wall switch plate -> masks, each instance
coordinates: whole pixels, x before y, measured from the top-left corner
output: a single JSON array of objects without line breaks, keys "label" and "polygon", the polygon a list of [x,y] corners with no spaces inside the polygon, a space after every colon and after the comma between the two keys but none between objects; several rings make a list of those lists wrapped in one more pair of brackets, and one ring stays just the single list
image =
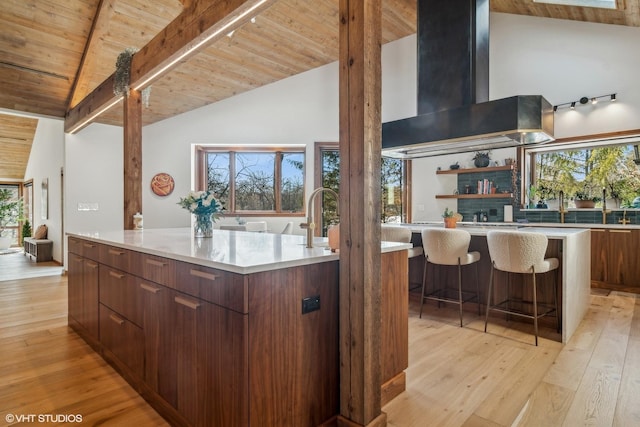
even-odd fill
[{"label": "wall switch plate", "polygon": [[302,302],[302,314],[304,314],[312,312],[320,309],[320,295],[315,295],[317,296],[308,297],[303,299]]}]

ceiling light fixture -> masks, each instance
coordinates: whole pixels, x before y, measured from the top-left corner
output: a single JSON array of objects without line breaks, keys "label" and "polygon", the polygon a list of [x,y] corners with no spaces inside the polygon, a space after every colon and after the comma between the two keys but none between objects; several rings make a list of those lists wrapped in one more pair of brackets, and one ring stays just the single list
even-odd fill
[{"label": "ceiling light fixture", "polygon": [[613,94],[602,95],[588,98],[590,97],[583,96],[577,101],[572,101],[564,103],[553,105],[553,111],[556,112],[560,109],[565,108],[575,109],[577,103],[584,105],[589,103],[589,102],[593,105],[597,104],[600,98],[609,98],[611,102],[615,102],[617,99],[617,93],[611,93]]}]

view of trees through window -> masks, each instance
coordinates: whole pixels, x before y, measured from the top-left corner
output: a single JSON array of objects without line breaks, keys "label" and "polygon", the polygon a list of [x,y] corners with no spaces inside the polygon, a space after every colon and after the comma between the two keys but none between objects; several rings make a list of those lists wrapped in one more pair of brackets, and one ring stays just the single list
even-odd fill
[{"label": "view of trees through window", "polygon": [[227,213],[249,212],[253,211],[258,212],[295,213],[303,211],[304,201],[304,152],[290,152],[272,151],[262,152],[236,151],[210,151],[206,150],[206,185],[207,189],[214,192],[225,207]]},{"label": "view of trees through window", "polygon": [[535,154],[535,167],[534,188],[536,200],[548,200],[558,198],[559,192],[563,190],[566,202],[576,199],[602,201],[603,190],[606,190],[607,199],[614,199],[618,208],[633,207],[634,202],[640,195],[640,169],[634,162],[633,146],[625,145],[621,146],[609,146],[553,152],[540,152]]},{"label": "view of trees through window", "polygon": [[[381,216],[382,222],[402,222],[404,217],[403,204],[404,178],[404,162],[400,160],[382,157],[381,185]],[[322,157],[321,163],[322,167],[322,186],[333,190],[339,193],[339,151],[336,149],[323,149],[321,153]],[[332,195],[324,193],[322,201],[322,235],[326,235],[326,229],[330,225],[339,221],[338,217],[336,213],[336,203]]]}]

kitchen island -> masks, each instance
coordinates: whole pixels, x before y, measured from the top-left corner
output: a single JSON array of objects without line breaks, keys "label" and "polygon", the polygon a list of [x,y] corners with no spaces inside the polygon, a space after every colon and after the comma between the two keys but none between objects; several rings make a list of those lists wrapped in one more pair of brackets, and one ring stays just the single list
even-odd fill
[{"label": "kitchen island", "polygon": [[[553,301],[551,281],[558,280],[558,300],[560,308],[561,326],[561,334],[560,339],[564,344],[571,338],[585,314],[590,304],[590,271],[591,258],[590,251],[591,239],[590,230],[585,228],[555,227],[541,227],[530,224],[526,227],[513,223],[492,223],[488,224],[472,223],[466,223],[458,226],[471,234],[470,251],[476,251],[480,252],[479,272],[481,304],[484,310],[486,302],[489,274],[491,266],[486,239],[486,235],[489,231],[503,229],[536,232],[546,235],[549,240],[546,256],[559,258],[560,264],[557,274],[551,273],[539,276],[539,290],[543,300]],[[405,224],[400,226],[409,227],[414,234],[412,241],[416,247],[422,244],[420,236],[422,229],[429,227],[442,227],[442,224],[431,223],[429,224]],[[422,273],[421,266],[417,263],[412,269],[419,272],[412,272],[414,277]],[[469,286],[475,283],[472,278],[468,278],[463,282]],[[512,276],[512,280],[523,280]],[[454,276],[449,280],[458,280]],[[496,280],[503,280],[497,276]],[[473,291],[471,286],[468,290]]]},{"label": "kitchen island", "polygon": [[[190,229],[149,229],[91,233],[69,233],[69,325],[98,352],[161,414],[173,425],[242,426],[254,425],[277,426],[285,425],[316,426],[331,421],[339,412],[339,332],[338,317],[339,255],[327,250],[325,239],[316,240],[317,247],[307,249],[302,236],[215,230],[212,238],[193,239]],[[408,364],[407,250],[411,244],[382,242],[382,293],[381,363],[383,404],[404,389],[404,370]]]}]

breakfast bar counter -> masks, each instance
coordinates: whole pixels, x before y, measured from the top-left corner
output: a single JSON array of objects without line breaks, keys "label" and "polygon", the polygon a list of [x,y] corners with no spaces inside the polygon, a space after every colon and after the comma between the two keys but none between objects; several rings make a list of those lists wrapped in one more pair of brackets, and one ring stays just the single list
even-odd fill
[{"label": "breakfast bar counter", "polygon": [[[494,230],[516,230],[524,232],[535,232],[545,234],[549,240],[546,256],[559,258],[560,266],[557,277],[559,290],[558,294],[561,313],[561,342],[568,342],[586,313],[590,303],[590,271],[591,258],[590,254],[591,240],[590,230],[586,228],[552,227],[540,227],[532,226],[522,227],[518,224],[479,224],[468,223],[458,227],[468,231],[471,235],[470,251],[479,251],[481,255],[479,269],[483,309],[486,302],[486,290],[489,278],[490,260],[486,240],[487,232]],[[417,246],[421,245],[420,232],[426,227],[443,227],[439,224],[404,224],[398,226],[409,227],[414,234],[413,244]],[[555,277],[548,277],[546,282],[550,282]],[[541,288],[546,288],[544,277]]]}]

